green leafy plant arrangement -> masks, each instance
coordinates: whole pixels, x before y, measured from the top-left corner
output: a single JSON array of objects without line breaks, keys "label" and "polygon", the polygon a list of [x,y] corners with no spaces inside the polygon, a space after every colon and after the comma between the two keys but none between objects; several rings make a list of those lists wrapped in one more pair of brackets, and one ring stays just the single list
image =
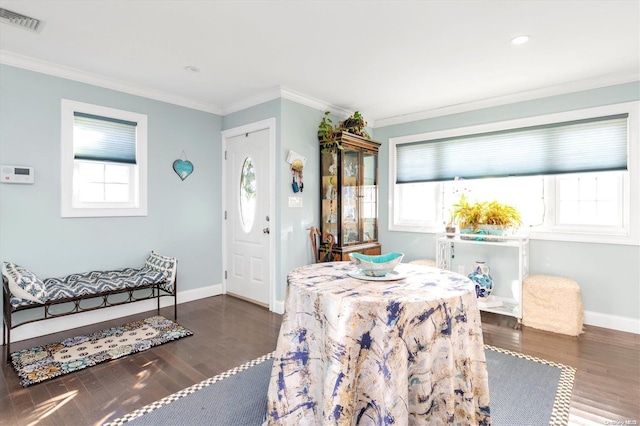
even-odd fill
[{"label": "green leafy plant arrangement", "polygon": [[479,226],[484,225],[490,225],[499,226],[504,228],[520,226],[522,222],[521,215],[515,207],[494,201],[487,202],[485,201],[479,201],[470,204],[463,193],[458,202],[453,205],[452,214],[453,220],[458,224],[460,229],[467,228],[472,228],[474,233],[478,231]]},{"label": "green leafy plant arrangement", "polygon": [[340,122],[339,129],[346,131],[350,133],[370,139],[370,135],[366,132],[365,127],[368,125],[363,116],[362,116],[359,111],[355,111],[352,115],[345,120]]},{"label": "green leafy plant arrangement", "polygon": [[335,149],[344,149],[337,140],[338,136],[341,132],[346,132],[370,139],[370,135],[365,130],[367,123],[359,111],[355,111],[352,115],[343,121],[339,122],[338,126],[334,127],[333,123],[330,117],[329,118],[330,111],[325,111],[322,120],[319,125],[317,134],[319,141],[323,144],[322,153],[332,152]]},{"label": "green leafy plant arrangement", "polygon": [[458,224],[460,229],[472,227],[475,233],[484,217],[485,202],[477,202],[473,204],[469,203],[464,194],[463,194],[458,202],[453,205],[452,214],[453,221]]},{"label": "green leafy plant arrangement", "polygon": [[492,201],[486,204],[484,214],[484,223],[488,225],[493,225],[507,227],[519,227],[522,223],[521,215],[515,207],[497,202],[498,201]]}]

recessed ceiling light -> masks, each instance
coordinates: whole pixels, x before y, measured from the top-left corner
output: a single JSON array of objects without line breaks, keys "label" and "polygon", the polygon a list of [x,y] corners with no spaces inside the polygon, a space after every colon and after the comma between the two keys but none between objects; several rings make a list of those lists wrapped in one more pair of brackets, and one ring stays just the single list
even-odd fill
[{"label": "recessed ceiling light", "polygon": [[184,69],[188,72],[192,73],[196,73],[200,72],[200,69],[198,67],[189,65],[190,66],[185,66]]},{"label": "recessed ceiling light", "polygon": [[525,43],[529,41],[530,37],[527,35],[519,35],[521,36],[517,36],[511,39],[511,44],[516,45],[520,45]]}]

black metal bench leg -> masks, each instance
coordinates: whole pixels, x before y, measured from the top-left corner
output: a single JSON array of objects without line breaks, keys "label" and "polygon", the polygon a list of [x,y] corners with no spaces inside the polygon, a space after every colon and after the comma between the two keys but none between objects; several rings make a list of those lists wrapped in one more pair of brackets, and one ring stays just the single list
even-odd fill
[{"label": "black metal bench leg", "polygon": [[5,348],[6,350],[6,363],[9,364],[10,362],[10,353],[11,333],[11,329],[9,324],[8,327],[5,320],[3,320],[3,343],[5,343],[4,336],[4,331],[6,327],[6,333],[7,339]]}]

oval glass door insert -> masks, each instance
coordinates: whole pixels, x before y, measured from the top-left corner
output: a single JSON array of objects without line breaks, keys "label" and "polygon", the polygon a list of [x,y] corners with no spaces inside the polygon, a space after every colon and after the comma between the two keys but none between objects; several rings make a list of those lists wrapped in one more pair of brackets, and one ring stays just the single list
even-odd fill
[{"label": "oval glass door insert", "polygon": [[249,233],[253,226],[256,210],[256,177],[253,163],[250,157],[247,157],[244,162],[242,169],[240,183],[240,213],[243,232]]}]

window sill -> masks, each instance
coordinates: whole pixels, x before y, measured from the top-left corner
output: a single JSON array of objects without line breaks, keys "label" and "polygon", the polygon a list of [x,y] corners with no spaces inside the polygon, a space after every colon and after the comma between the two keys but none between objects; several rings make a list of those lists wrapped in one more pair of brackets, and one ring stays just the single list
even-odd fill
[{"label": "window sill", "polygon": [[61,217],[64,218],[97,217],[126,217],[147,216],[147,208],[107,208],[109,209],[101,208],[80,209],[70,208],[63,208],[61,212]]},{"label": "window sill", "polygon": [[[640,246],[640,236],[631,234],[600,233],[574,232],[543,230],[538,230],[520,229],[517,234],[519,235],[528,236],[530,240],[589,243],[600,244],[610,244],[621,245]],[[424,226],[395,225],[389,227],[389,232],[429,233],[427,234],[433,234],[445,232],[444,226]]]}]

